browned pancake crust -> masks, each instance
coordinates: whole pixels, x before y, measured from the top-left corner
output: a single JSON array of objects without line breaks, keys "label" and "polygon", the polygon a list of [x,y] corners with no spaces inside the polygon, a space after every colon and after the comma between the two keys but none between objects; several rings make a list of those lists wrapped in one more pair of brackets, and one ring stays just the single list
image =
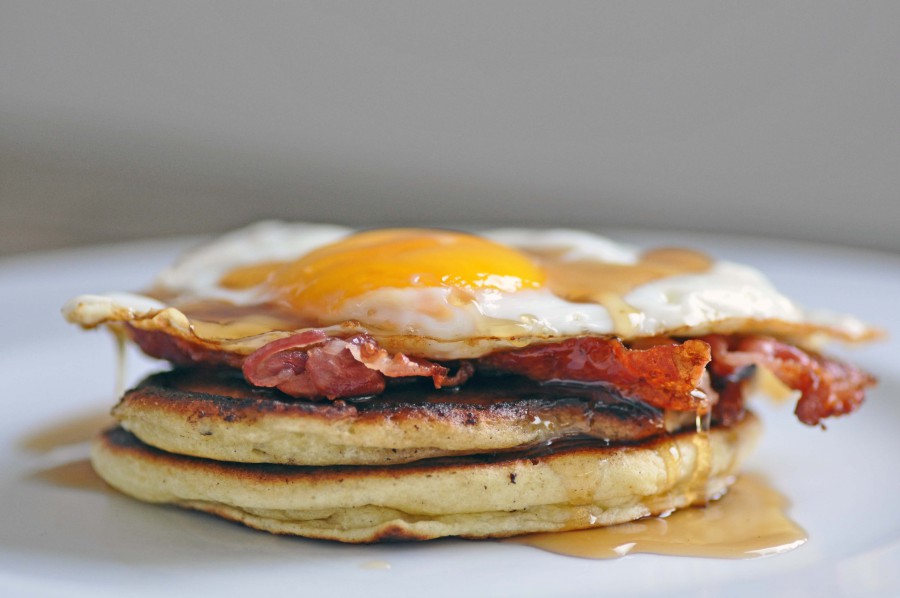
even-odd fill
[{"label": "browned pancake crust", "polygon": [[146,443],[168,451],[220,460],[301,465],[364,464],[391,464],[441,456],[509,450],[571,436],[586,436],[610,443],[640,442],[667,432],[666,416],[662,411],[618,395],[604,386],[541,384],[516,377],[479,377],[458,389],[437,389],[425,383],[396,384],[379,397],[326,401],[293,399],[277,391],[249,386],[236,371],[178,369],[150,376],[126,394],[113,411],[118,419]]},{"label": "browned pancake crust", "polygon": [[439,419],[458,425],[472,426],[482,423],[539,418],[559,426],[560,436],[578,432],[614,442],[638,441],[661,433],[663,412],[643,403],[626,399],[601,386],[543,385],[517,377],[482,377],[458,389],[435,389],[428,383],[413,383],[395,386],[380,396],[332,401],[315,401],[291,398],[276,390],[249,386],[238,373],[228,370],[201,370],[179,369],[150,376],[134,389],[125,394],[123,401],[137,405],[159,404],[190,419],[219,418],[229,422],[252,421],[261,415],[275,413],[288,417],[314,418],[330,422],[349,419],[361,422],[385,420],[412,422]]},{"label": "browned pancake crust", "polygon": [[[402,464],[375,466],[338,465],[326,467],[252,463],[225,462],[170,453],[147,445],[134,435],[120,427],[115,427],[101,433],[101,442],[114,451],[141,454],[143,458],[169,464],[188,464],[192,468],[201,468],[213,474],[232,476],[260,483],[275,482],[288,482],[301,479],[322,482],[339,482],[349,477],[403,478],[411,474],[425,474],[442,469],[454,469],[460,472],[473,469],[486,468],[526,460],[533,461],[551,461],[567,455],[589,455],[601,460],[606,456],[622,450],[624,445],[611,446],[606,443],[584,437],[570,438],[526,449],[485,454],[464,455],[426,459]],[[676,434],[626,446],[637,449],[655,450],[660,446],[671,443],[674,438],[694,436],[693,431]]]}]

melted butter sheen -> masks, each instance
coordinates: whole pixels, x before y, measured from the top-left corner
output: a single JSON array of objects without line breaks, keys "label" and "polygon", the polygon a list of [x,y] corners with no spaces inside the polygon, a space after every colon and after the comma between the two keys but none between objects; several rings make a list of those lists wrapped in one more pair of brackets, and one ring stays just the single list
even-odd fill
[{"label": "melted butter sheen", "polygon": [[784,553],[800,546],[807,541],[806,532],[786,516],[787,500],[769,486],[760,475],[744,475],[735,482],[725,497],[706,506],[679,510],[666,517],[654,517],[616,526],[569,532],[536,534],[503,540],[509,543],[524,544],[562,555],[596,559],[612,559],[635,553],[649,553],[665,555],[741,559],[755,558]]}]

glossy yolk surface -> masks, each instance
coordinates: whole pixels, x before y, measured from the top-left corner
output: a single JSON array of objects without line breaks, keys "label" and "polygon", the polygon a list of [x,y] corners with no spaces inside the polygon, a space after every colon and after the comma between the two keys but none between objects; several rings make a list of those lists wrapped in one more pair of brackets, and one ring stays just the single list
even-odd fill
[{"label": "glossy yolk surface", "polygon": [[245,289],[264,284],[281,300],[302,311],[314,310],[335,311],[347,300],[381,288],[444,287],[466,292],[482,289],[492,289],[508,292],[541,287],[545,278],[543,271],[525,255],[513,249],[477,236],[455,232],[424,229],[386,229],[359,233],[312,251],[292,262],[258,264],[233,270],[223,277],[219,284],[230,289]]}]

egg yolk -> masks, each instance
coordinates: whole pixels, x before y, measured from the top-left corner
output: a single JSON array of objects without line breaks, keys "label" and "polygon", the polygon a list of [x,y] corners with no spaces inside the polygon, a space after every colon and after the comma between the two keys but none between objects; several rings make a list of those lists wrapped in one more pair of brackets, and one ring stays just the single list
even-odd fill
[{"label": "egg yolk", "polygon": [[348,300],[379,288],[442,287],[466,291],[493,289],[508,293],[528,288],[539,288],[544,282],[544,273],[528,257],[513,249],[474,235],[448,231],[421,229],[385,229],[358,233],[312,251],[292,262],[259,264],[230,271],[220,282],[225,287],[239,289],[265,284],[281,299],[300,311],[319,310],[333,311]]}]

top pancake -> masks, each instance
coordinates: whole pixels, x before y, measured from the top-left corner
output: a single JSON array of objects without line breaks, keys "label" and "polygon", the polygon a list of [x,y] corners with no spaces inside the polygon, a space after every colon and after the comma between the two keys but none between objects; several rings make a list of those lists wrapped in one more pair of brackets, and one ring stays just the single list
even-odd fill
[{"label": "top pancake", "polygon": [[618,395],[601,385],[539,384],[511,376],[499,377],[480,376],[458,389],[436,390],[428,384],[397,384],[376,400],[356,399],[328,402],[293,399],[277,391],[250,387],[236,371],[178,369],[150,376],[124,396],[112,412],[125,428],[149,445],[174,453],[225,461],[303,465],[367,465],[404,463],[426,458],[503,451],[536,445],[563,437],[586,436],[615,444],[641,441],[692,424],[693,413],[670,414]]}]

